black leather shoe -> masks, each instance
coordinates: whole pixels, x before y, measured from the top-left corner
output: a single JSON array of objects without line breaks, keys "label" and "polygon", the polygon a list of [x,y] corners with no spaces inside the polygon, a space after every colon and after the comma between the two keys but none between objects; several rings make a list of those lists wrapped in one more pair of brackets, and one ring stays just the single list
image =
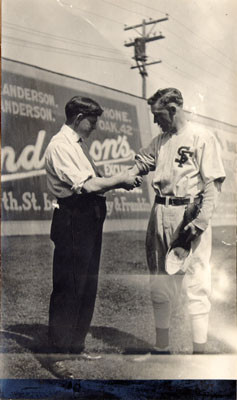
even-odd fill
[{"label": "black leather shoe", "polygon": [[62,359],[61,361],[56,361],[53,365],[53,372],[56,376],[61,378],[64,379],[74,379],[74,375],[69,371],[65,365],[65,363]]}]

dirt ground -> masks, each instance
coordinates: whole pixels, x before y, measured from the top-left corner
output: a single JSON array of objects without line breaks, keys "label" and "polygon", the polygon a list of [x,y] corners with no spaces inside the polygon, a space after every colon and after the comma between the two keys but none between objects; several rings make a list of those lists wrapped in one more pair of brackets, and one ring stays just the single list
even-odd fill
[{"label": "dirt ground", "polygon": [[[63,379],[73,377],[77,379],[229,379],[235,379],[236,351],[236,332],[235,229],[230,227],[222,227],[213,229],[213,253],[211,262],[213,271],[213,286],[209,338],[205,356],[191,356],[192,344],[190,327],[185,296],[182,296],[173,315],[170,337],[171,343],[171,355],[139,357],[154,345],[154,323],[149,291],[149,277],[146,265],[144,246],[145,232],[129,232],[105,233],[104,238],[97,301],[91,328],[87,338],[87,349],[93,353],[100,354],[102,358],[97,361],[85,361],[74,355],[51,354],[47,342],[48,307],[51,290],[52,258],[53,246],[47,236],[33,236],[11,237],[2,239],[2,278],[3,282],[2,305],[1,378],[30,379]],[[54,368],[57,360],[63,360],[64,368],[61,372]]]}]

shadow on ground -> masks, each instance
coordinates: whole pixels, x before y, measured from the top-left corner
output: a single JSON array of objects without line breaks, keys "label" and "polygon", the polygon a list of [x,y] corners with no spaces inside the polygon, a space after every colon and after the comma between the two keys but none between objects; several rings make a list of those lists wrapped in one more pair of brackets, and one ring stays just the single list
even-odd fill
[{"label": "shadow on ground", "polygon": [[1,353],[23,353],[27,352],[38,353],[50,353],[50,348],[47,337],[48,331],[48,326],[41,324],[17,324],[11,325],[5,327],[1,333]]},{"label": "shadow on ground", "polygon": [[132,334],[121,331],[116,328],[111,327],[97,326],[91,326],[90,331],[91,335],[95,338],[101,340],[105,343],[111,347],[115,347],[119,349],[123,354],[135,354],[142,353],[147,351],[151,348],[151,344],[145,341],[138,338]]},{"label": "shadow on ground", "polygon": [[[67,368],[59,368],[57,362],[68,360],[73,360],[80,356],[73,354],[55,353],[48,343],[48,336],[47,338],[48,329],[47,325],[39,324],[17,324],[15,325],[8,325],[1,333],[1,353],[10,354],[22,354],[29,353],[40,363],[41,367],[50,372],[50,374],[59,379],[71,378]],[[92,326],[90,329],[91,338],[95,340],[99,340],[105,348],[105,352],[102,348],[101,354],[139,354],[147,352],[151,346],[148,342],[144,341],[129,333],[124,332],[112,327],[96,326]],[[89,351],[96,352],[99,350],[92,348],[89,342]]]},{"label": "shadow on ground", "polygon": [[[48,329],[47,325],[39,324],[17,324],[6,326],[5,328],[1,333],[1,346],[0,353],[22,353],[29,352],[37,354],[38,353],[54,353],[48,342]],[[106,345],[106,349],[102,352],[110,353],[117,349],[118,353],[126,354],[143,352],[147,350],[151,347],[151,344],[138,338],[134,335],[130,333],[124,332],[116,328],[101,326],[91,326],[90,331],[92,337],[101,341]]]},{"label": "shadow on ground", "polygon": [[[47,325],[41,324],[17,324],[7,326],[0,332],[1,344],[0,353],[6,353],[11,354],[15,353],[20,354],[24,353],[41,354],[54,354],[55,350],[48,344],[48,329]],[[141,339],[130,333],[125,332],[113,327],[99,326],[91,326],[89,333],[91,334],[92,340],[88,339],[88,350],[92,352],[100,352],[104,354],[122,354],[126,355],[133,354],[142,354],[150,351],[152,346],[151,343]],[[233,353],[231,346],[225,345],[225,351],[223,352],[216,351],[217,348],[221,348],[222,342],[210,335],[209,340],[210,348],[207,349],[207,354],[229,353]],[[96,342],[92,343],[94,338]],[[97,344],[101,343],[98,347]]]}]

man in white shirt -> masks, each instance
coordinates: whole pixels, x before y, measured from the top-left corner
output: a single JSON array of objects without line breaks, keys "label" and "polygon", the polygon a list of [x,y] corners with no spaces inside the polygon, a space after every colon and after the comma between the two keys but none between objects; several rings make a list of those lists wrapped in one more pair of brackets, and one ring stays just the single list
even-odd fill
[{"label": "man in white shirt", "polygon": [[54,212],[51,230],[51,238],[55,245],[53,265],[53,289],[50,300],[49,319],[49,333],[50,341],[55,350],[62,352],[82,353],[84,356],[85,339],[89,329],[93,314],[97,290],[99,263],[100,259],[103,223],[106,215],[106,200],[103,194],[107,191],[116,188],[122,188],[130,190],[141,184],[142,178],[130,175],[126,172],[110,177],[102,177],[91,158],[85,141],[96,127],[97,118],[104,112],[98,103],[91,99],[78,96],[74,96],[65,106],[66,121],[59,132],[51,140],[46,151],[46,166],[48,186],[51,194],[57,198],[58,205]]},{"label": "man in white shirt", "polygon": [[[183,108],[183,100],[181,92],[174,88],[159,89],[148,101],[154,117],[154,122],[161,130],[146,148],[142,148],[136,156],[136,165],[131,169],[131,173],[145,175],[154,170],[152,185],[156,195],[149,222],[146,241],[146,249],[148,266],[151,274],[150,279],[151,294],[156,328],[156,352],[169,352],[169,333],[171,314],[174,307],[177,303],[183,282],[186,291],[188,300],[188,309],[191,319],[193,347],[193,353],[204,353],[207,339],[208,325],[208,319],[210,308],[211,271],[209,262],[211,254],[211,219],[215,204],[217,195],[225,178],[225,173],[221,159],[219,145],[214,135],[204,127],[186,120]],[[186,222],[187,207],[196,207],[201,210],[192,219]],[[172,259],[166,256],[171,248]]]}]

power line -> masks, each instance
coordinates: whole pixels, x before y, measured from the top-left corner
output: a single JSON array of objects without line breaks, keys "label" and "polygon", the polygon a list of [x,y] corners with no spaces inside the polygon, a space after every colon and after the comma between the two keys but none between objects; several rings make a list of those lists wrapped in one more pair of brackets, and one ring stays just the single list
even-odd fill
[{"label": "power line", "polygon": [[[189,31],[199,38],[200,38],[205,41],[215,50],[219,52],[223,55],[228,58],[225,54],[219,51],[219,49],[215,48],[208,40],[202,37],[188,27],[184,24],[182,23],[176,18],[171,15],[170,15],[172,19]],[[127,11],[133,14],[136,14],[148,17],[148,16],[141,13],[136,12],[124,7],[116,5],[111,2],[107,0],[100,0],[102,1],[113,6]],[[234,73],[236,72],[232,70],[232,69],[220,62],[215,59],[209,54],[205,53],[202,49],[195,47],[193,48],[197,49],[200,53],[201,52],[206,56],[213,59],[216,62],[221,65],[225,68],[227,68]],[[155,11],[157,11],[165,15],[167,14],[156,8],[151,7],[146,5],[144,5],[134,0],[130,0],[130,1],[143,7]],[[82,10],[84,12],[88,13],[93,14],[101,18],[108,19],[121,25],[123,24],[113,19],[99,15],[89,11],[84,10],[78,7],[73,7],[73,8]],[[172,31],[166,28],[168,32],[176,36],[182,40],[184,40],[188,43],[189,43],[187,40],[182,38]],[[61,3],[67,6],[71,6],[65,3]]]},{"label": "power line", "polygon": [[[51,51],[51,49],[56,53],[69,55],[67,54],[69,54],[73,56],[79,56],[82,58],[94,59],[96,60],[108,62],[113,62],[121,64],[128,65],[129,63],[124,62],[121,60],[112,58],[104,57],[97,55],[92,55],[85,53],[81,53],[73,51],[63,48],[59,48],[51,46],[44,45],[38,44],[38,46],[44,47],[39,50],[46,51]],[[27,43],[26,41],[22,41],[23,43],[19,44],[23,47],[27,47],[30,48],[37,49],[37,47],[29,42]],[[7,39],[8,42],[10,40],[10,44],[11,44],[15,45],[16,43],[10,39]]]},{"label": "power line", "polygon": [[[122,7],[112,3],[110,1],[106,0],[100,0],[103,1],[105,3],[107,3],[113,6],[127,11],[133,14],[136,14],[143,15],[145,14],[138,13],[128,9],[129,8]],[[188,62],[193,65],[194,65],[198,68],[210,74],[215,77],[215,78],[220,80],[220,78],[216,75],[211,72],[212,71],[207,71],[207,70],[201,67],[197,64],[189,61],[186,62]],[[182,40],[184,39],[168,29],[167,28],[165,29],[181,39]],[[179,57],[180,57],[184,58],[173,51],[167,48],[167,50]],[[145,6],[144,7],[153,9],[153,10],[157,11],[158,10],[151,7]],[[133,0],[133,2],[141,5],[143,4],[137,2]],[[220,64],[217,60],[213,60],[216,62]],[[228,68],[229,67],[222,65],[226,68]],[[187,40],[185,41],[188,43],[189,43]],[[194,32],[193,32],[194,34],[196,33]],[[200,51],[200,49],[197,50]],[[177,21],[179,22],[178,19]],[[204,54],[206,55],[205,52]],[[225,82],[227,83],[226,80]],[[196,36],[198,36],[197,34]]]},{"label": "power line", "polygon": [[[205,38],[202,39],[205,40],[209,45],[210,46],[220,53],[223,56],[227,58],[231,61],[232,64],[233,62],[234,61],[230,59],[230,57],[225,54],[221,51],[215,47],[214,47],[210,41]],[[201,13],[207,18],[207,16],[203,13],[201,9],[200,8]],[[221,25],[222,31],[224,31],[224,29],[222,27]],[[195,0],[193,1],[197,4]],[[198,37],[202,38],[201,36]],[[198,35],[195,33],[194,33],[194,34]],[[209,16],[208,17],[209,19]]]},{"label": "power line", "polygon": [[130,2],[134,3],[148,9],[152,9],[151,10],[160,12],[160,13],[165,15],[168,13],[164,13],[166,12],[160,10],[156,8],[156,9],[152,7],[148,6],[145,5],[138,2],[134,0],[130,0]]},{"label": "power line", "polygon": [[[184,76],[185,79],[187,79],[191,80],[198,88],[197,83],[197,78],[190,74],[181,70],[180,68],[171,66],[167,61],[164,61],[164,65],[165,63],[168,67],[168,68],[172,70],[176,73],[180,75],[181,73],[183,77]],[[235,107],[231,104],[229,102],[227,107],[226,101],[224,102],[220,100],[216,99],[216,100],[227,108],[231,107],[232,108],[236,110],[236,107]],[[226,100],[226,96],[224,96],[219,93],[215,93],[215,96],[222,97]],[[201,82],[199,83],[204,84],[204,82]],[[211,87],[213,88],[210,84],[209,87]]]},{"label": "power line", "polygon": [[[226,69],[230,70],[234,75],[235,73],[236,72],[227,66],[221,63],[205,52],[200,48],[196,46],[195,47],[193,43],[191,44],[191,48],[196,50],[200,53],[202,53],[207,57],[211,59],[215,62],[220,65]],[[190,42],[183,37],[174,32],[166,27],[166,31],[170,33],[174,36],[181,40],[182,41],[184,41],[190,45]]]},{"label": "power line", "polygon": [[[184,61],[195,66],[197,68],[211,75],[215,78],[219,80],[228,84],[229,86],[229,83],[225,80],[220,79],[217,75],[213,74],[212,72],[207,70],[199,65],[187,59],[181,55],[176,53],[176,52],[172,50],[168,47],[166,45],[165,50],[166,50],[171,53],[180,58]],[[236,84],[235,86],[237,87]]]},{"label": "power line", "polygon": [[[30,32],[35,32],[40,35],[46,36],[48,35],[57,40],[66,41],[74,42],[76,44],[84,45],[89,47],[90,46],[95,48],[97,47],[103,49],[107,49],[105,50],[109,52],[109,48],[106,48],[101,46],[97,46],[89,43],[76,41],[75,39],[65,38],[64,36],[60,36],[51,34],[49,34],[39,31],[28,28]],[[89,53],[85,53],[82,55],[84,53],[77,53],[83,57],[89,58],[93,58],[93,55],[87,54]],[[125,64],[126,63],[121,61],[123,60],[116,60],[112,58],[107,58],[108,61],[123,63]],[[58,53],[60,50],[62,53],[63,49],[61,48],[56,48]],[[110,19],[111,20],[118,23],[119,25],[123,25],[123,24],[117,21]],[[27,28],[22,27],[18,26],[19,28],[20,29],[25,29],[27,32]],[[109,19],[104,17],[97,14],[96,15],[102,18]],[[8,24],[13,26],[17,26],[18,25],[14,24],[8,23]],[[167,52],[168,51],[175,53],[170,49],[167,48]],[[175,35],[183,40],[183,38],[182,38],[176,34]],[[103,56],[97,56],[95,54],[94,58]],[[193,64],[197,67],[199,66],[194,63],[191,64]],[[198,52],[202,50],[197,48]],[[181,57],[180,55],[176,54],[176,56]],[[167,31],[170,31],[173,35],[173,32],[169,30]],[[149,7],[147,6],[143,6],[147,8]],[[81,11],[88,12],[84,10],[83,10]],[[113,52],[112,48],[110,51]],[[76,55],[77,54],[75,53],[72,55]],[[223,98],[224,96],[219,95]],[[133,1],[135,3],[139,3],[134,1]],[[41,44],[37,44],[38,46]],[[129,12],[133,13],[132,11]],[[116,49],[115,52],[117,53]],[[192,77],[195,79],[197,78]],[[102,60],[101,57],[100,60]],[[217,62],[216,59],[215,62]],[[152,9],[155,10],[157,9]],[[67,50],[66,48],[65,51]]]},{"label": "power line", "polygon": [[[162,80],[163,81],[167,82],[169,85],[174,86],[174,82],[172,82],[164,78],[164,76],[162,76],[159,74],[158,78]],[[217,99],[214,100],[216,101],[220,104],[224,105],[226,108],[230,108],[228,107],[230,106],[225,103]],[[153,72],[155,71],[151,71],[149,72],[153,75],[157,75]],[[194,84],[198,89],[198,86],[195,82]],[[235,107],[231,107],[234,109],[235,109]],[[191,111],[187,110],[185,111],[189,111],[189,112]]]},{"label": "power line", "polygon": [[[48,34],[37,30],[29,29],[30,32],[34,32],[38,34],[38,33],[43,35],[44,36],[48,36],[48,35]],[[168,48],[166,48],[167,50],[168,51],[183,59],[183,57],[179,55],[170,49]],[[51,36],[56,38],[58,39],[56,40],[60,40],[58,38],[61,38],[61,36],[56,37],[58,36],[57,35],[49,34],[50,37]],[[21,28],[23,27],[18,26],[15,24],[10,24],[8,25],[13,25],[17,27]],[[81,44],[85,44],[82,42],[75,41],[77,44],[77,42]],[[68,39],[65,40],[71,41],[72,40],[68,38]],[[218,76],[217,78],[214,74],[212,75],[218,79]],[[119,60],[113,60],[116,62]],[[197,66],[197,67],[201,69],[201,67]],[[203,69],[205,72],[209,72],[207,71]],[[94,47],[94,45],[90,45],[93,47]],[[192,64],[196,65],[193,63],[192,63]],[[62,38],[64,38],[63,36]],[[189,62],[188,60],[187,62]]]},{"label": "power line", "polygon": [[[218,51],[220,51],[214,47],[214,46],[210,44],[211,43],[197,34],[192,30],[182,23],[176,18],[171,15],[171,18],[186,29],[192,33],[196,36],[207,42],[213,48]],[[192,43],[192,47],[193,47],[200,52],[201,52],[206,56],[213,59],[214,61],[225,68],[229,69],[232,73],[236,73],[232,69],[210,56],[210,54],[205,53],[202,49],[195,47]],[[137,12],[135,12],[126,8],[114,4],[107,0],[100,0],[102,1],[112,5],[115,7],[123,9],[133,14],[137,14]],[[163,14],[167,15],[167,14],[155,8],[144,5],[134,0],[129,0],[134,3],[142,6],[145,8],[150,9],[154,11],[158,11],[162,13]],[[189,42],[188,41],[175,33],[171,30],[167,28],[166,29],[166,30],[177,37],[182,40],[185,40],[188,44]],[[211,73],[212,72],[204,70],[206,71],[205,72]],[[139,13],[141,15],[145,15],[140,13]]]},{"label": "power line", "polygon": [[[181,73],[183,77],[184,76],[185,79],[188,79],[192,81],[196,86],[197,84],[197,80],[199,79],[189,73],[186,72],[182,70],[176,66],[175,68],[166,61],[164,61],[164,65],[165,63],[168,67],[168,68],[172,70],[176,73],[180,75]],[[226,95],[222,95],[219,93],[215,93],[216,96],[226,99]],[[199,80],[200,84],[203,85],[203,84],[206,85],[206,83]],[[216,89],[211,85],[209,84],[208,86],[211,88]],[[225,100],[225,103],[221,102],[222,104],[226,106],[226,102]]]},{"label": "power line", "polygon": [[38,36],[47,37],[66,43],[70,42],[70,43],[90,48],[95,49],[99,48],[101,50],[113,53],[118,53],[118,51],[112,48],[108,48],[103,46],[97,45],[87,42],[80,41],[70,38],[66,38],[68,37],[53,34],[45,32],[40,31],[35,29],[23,27],[20,25],[15,24],[7,22],[3,22],[3,26],[5,25],[8,29],[17,30],[21,32],[28,33],[30,33]]},{"label": "power line", "polygon": [[[124,25],[123,24],[122,22],[118,22],[118,21],[111,18],[100,15],[91,11],[87,11],[79,7],[75,6],[72,7],[75,9],[77,9],[83,12],[91,14],[104,19],[111,21],[120,25]],[[70,5],[62,2],[60,3],[66,6],[70,7]]]},{"label": "power line", "polygon": [[[159,72],[159,76],[158,74],[159,78],[160,79],[169,84],[170,85],[174,84],[169,80],[168,81],[165,77],[164,79],[164,76],[161,76]],[[156,72],[153,71],[150,71],[150,73],[153,75],[158,75],[154,73]]]},{"label": "power line", "polygon": [[[124,65],[127,63],[123,63],[118,60],[112,59],[113,58],[109,59],[108,58],[104,59],[94,56],[89,56],[82,55],[79,53],[68,51],[66,50],[68,49],[61,50],[54,48],[53,47],[53,52],[57,54],[62,54],[74,56],[82,58],[93,59],[99,61],[111,62],[115,63],[124,64]],[[21,47],[26,48],[36,49],[37,48],[33,45],[31,45],[26,43],[24,44],[20,44]],[[45,52],[52,52],[51,48],[42,48],[38,50],[41,50]],[[12,42],[7,39],[7,42],[12,45],[16,45],[16,43]]]},{"label": "power line", "polygon": [[[201,49],[193,45],[193,42],[191,47],[197,50],[202,53],[209,58],[213,59],[213,61],[214,61],[225,68],[229,69],[232,73],[236,73],[232,69],[220,62],[215,59],[209,54],[206,53]],[[73,6],[73,8],[78,9],[86,13],[93,14],[103,19],[106,19],[116,23],[120,25],[124,25],[122,23],[110,18],[99,15],[90,11],[83,10],[82,8]],[[138,14],[144,16],[144,14],[135,12],[124,7],[119,6],[116,4],[114,4],[107,0],[100,0],[102,1],[109,4],[113,6],[127,11],[133,14]],[[167,32],[171,32],[170,33],[178,38],[183,41],[183,40],[189,44],[190,44],[190,42],[184,38],[178,35],[171,30],[167,28],[165,28]],[[151,9],[151,10],[160,12],[163,14],[167,14],[155,8],[143,5],[140,3],[134,0],[129,0],[131,1],[146,8]],[[202,38],[200,36],[180,22],[174,17],[171,14],[171,18],[181,25],[183,26],[190,31],[195,35],[200,38]],[[69,7],[70,7],[70,5],[65,3],[61,3],[63,4]],[[211,45],[211,47],[218,51],[215,47]],[[206,39],[201,39],[204,40]]]},{"label": "power line", "polygon": [[117,8],[130,12],[137,15],[141,15],[140,16],[149,18],[149,16],[145,15],[143,14],[145,13],[141,13],[134,11],[132,11],[126,8],[110,2],[111,1],[105,0],[101,0],[102,2],[107,3]]},{"label": "power line", "polygon": [[[73,56],[77,56],[79,55],[84,58],[95,59],[99,61],[113,62],[117,62],[122,64],[126,64],[128,63],[123,63],[118,60],[112,59],[114,58],[109,58],[100,56],[96,56],[88,55],[68,50],[69,49],[62,48],[58,48],[54,46],[50,46],[24,40],[16,38],[13,38],[9,37],[5,38],[5,35],[3,35],[4,39],[7,39],[7,41],[12,41],[15,46],[17,41],[19,46],[19,41],[24,43],[20,43],[21,47],[26,47],[30,48],[37,49],[37,45],[44,48],[41,50],[52,53],[52,49],[55,53],[61,54],[65,54],[67,55],[69,54]],[[165,61],[165,63],[170,69],[179,74],[182,74],[185,78],[191,80],[197,87],[196,78],[189,74],[190,78],[188,77],[186,72],[184,72],[176,67],[177,68],[175,68]],[[227,107],[226,102],[224,103],[217,99],[215,100]],[[237,109],[233,106],[228,104],[228,107],[232,107],[233,109]],[[163,81],[165,78],[160,77]],[[165,81],[169,83],[171,82],[167,80]],[[225,96],[222,96],[219,93],[219,96],[223,97]]]},{"label": "power line", "polygon": [[[207,39],[203,38],[199,35],[189,28],[172,16],[170,17],[177,23],[182,26],[193,34],[207,43],[208,43],[209,46],[226,58],[228,58],[231,62],[233,65],[233,61],[222,52],[211,44]],[[209,58],[210,58],[220,65],[221,65],[225,68],[230,70],[233,74],[236,74],[236,71],[235,71],[231,68],[225,64],[219,61],[218,61],[209,54],[206,53],[206,52],[199,48],[196,47],[194,48],[201,52],[206,56]]]},{"label": "power line", "polygon": [[[170,17],[177,23],[182,26],[189,31],[199,38],[200,38],[205,41],[215,50],[219,52],[220,52],[220,51],[211,44],[207,39],[203,38],[184,24],[182,23],[176,18],[169,14]],[[231,73],[236,73],[231,68],[224,64],[218,61],[209,54],[205,53],[202,49],[196,47],[192,45],[192,46],[200,52],[201,52],[206,56],[207,56],[212,59],[217,63],[221,65],[225,68],[226,68],[233,72]],[[154,11],[157,11],[165,15],[167,14],[160,10],[159,10],[156,8],[150,7],[142,4],[134,0],[131,0],[129,1],[144,7],[145,8],[150,9]],[[177,37],[182,40],[185,40],[188,44],[189,42],[188,41],[175,33],[171,30],[167,28],[166,29],[166,30]],[[113,4],[114,6],[117,7],[121,8],[122,7]],[[126,10],[132,13],[135,13],[131,10]],[[223,55],[228,58],[225,54],[221,52],[222,55]],[[106,0],[108,3],[112,4],[112,3],[109,2]],[[104,0],[103,0],[100,1],[106,1]]]},{"label": "power line", "polygon": [[[168,66],[168,69],[170,66],[170,69],[175,71],[176,73],[180,75],[180,73],[186,77],[184,78],[191,80],[198,89],[199,87],[197,84],[196,80],[191,79],[193,78],[188,78],[186,75],[186,73],[176,68],[175,69],[169,64],[165,61],[164,60],[164,64]],[[174,85],[174,81],[172,81],[163,76],[163,74],[161,75],[159,71],[159,74],[157,74],[153,71],[150,71],[151,74],[155,76],[155,75],[159,77],[157,78],[160,79],[165,82],[172,86]],[[222,102],[222,101],[216,98],[215,101],[216,101],[221,104],[225,106],[225,108],[229,108],[229,105],[226,104],[226,102]],[[235,109],[236,109],[235,107],[231,105],[232,108]]]},{"label": "power line", "polygon": [[111,57],[107,57],[93,54],[77,52],[75,51],[60,47],[53,46],[40,43],[22,39],[16,38],[11,36],[3,35],[3,38],[8,41],[10,40],[13,44],[20,43],[24,47],[28,47],[36,49],[38,47],[36,46],[43,48],[40,50],[47,51],[52,51],[52,50],[57,53],[74,55],[75,56],[79,56],[85,58],[95,59],[97,60],[110,62],[114,62],[122,64],[130,65],[130,63],[124,60],[120,59],[116,59]]},{"label": "power line", "polygon": [[[196,36],[201,39],[207,42],[209,46],[218,52],[223,56],[227,58],[233,63],[233,62],[227,55],[222,52],[211,43],[210,41],[203,37],[199,35],[191,29],[181,22],[175,17],[171,14],[168,15],[177,23],[182,26]],[[130,2],[134,3],[143,7],[149,9],[153,11],[157,11],[165,15],[166,13],[156,8],[148,6],[148,5],[141,4],[140,2],[134,0],[130,0]]]},{"label": "power line", "polygon": [[[164,47],[166,50],[178,57],[182,59],[183,61],[195,66],[197,68],[206,73],[211,75],[216,79],[222,82],[223,84],[223,79],[220,79],[217,75],[210,71],[191,61],[184,58],[184,57],[167,47]],[[125,46],[136,45],[132,43],[134,42],[126,44],[125,45]],[[140,73],[143,75],[147,72],[144,70],[143,72],[143,69]],[[224,82],[228,84],[228,83],[225,79]],[[139,26],[140,25],[135,25],[135,27]],[[127,28],[124,29],[127,30]],[[151,22],[152,24],[152,21]]]}]

